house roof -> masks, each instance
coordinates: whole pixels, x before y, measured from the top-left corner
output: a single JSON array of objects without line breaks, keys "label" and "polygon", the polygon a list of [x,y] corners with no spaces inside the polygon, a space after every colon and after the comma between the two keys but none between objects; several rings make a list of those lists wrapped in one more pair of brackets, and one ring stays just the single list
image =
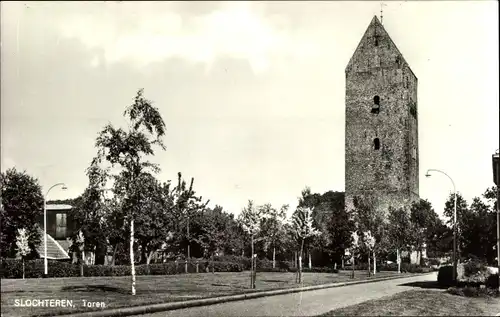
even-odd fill
[{"label": "house roof", "polygon": [[71,205],[63,204],[47,204],[46,207],[47,210],[68,210],[72,209],[72,207]]},{"label": "house roof", "polygon": [[[47,259],[56,259],[54,260],[70,259],[69,255],[61,245],[53,238],[47,233]],[[44,233],[43,229],[39,228],[38,229],[41,235],[41,243],[35,248],[40,256],[40,258],[44,258],[45,253],[44,244],[44,239],[43,237]]]}]

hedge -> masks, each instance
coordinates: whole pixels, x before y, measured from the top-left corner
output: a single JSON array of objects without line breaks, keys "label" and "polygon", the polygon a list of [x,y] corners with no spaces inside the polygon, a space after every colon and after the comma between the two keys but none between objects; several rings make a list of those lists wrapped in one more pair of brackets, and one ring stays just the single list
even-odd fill
[{"label": "hedge", "polygon": [[[185,266],[184,262],[168,262],[156,264],[141,264],[135,266],[136,275],[171,275],[185,272]],[[117,265],[113,266],[101,265],[83,265],[84,276],[127,276],[131,274],[131,267],[127,265]],[[48,277],[80,277],[80,265],[63,262],[49,260],[49,264]],[[0,278],[22,278],[22,260],[7,259],[1,261],[0,270]],[[241,272],[244,268],[240,263],[224,262],[217,262],[199,261],[199,273],[206,272],[207,264],[212,271],[212,262],[216,272]],[[25,278],[39,278],[43,277],[44,269],[44,262],[42,258],[37,260],[25,261]],[[196,264],[192,262],[188,264],[188,272],[196,272]]]},{"label": "hedge", "polygon": [[[428,267],[424,267],[414,264],[405,263],[401,263],[401,272],[414,273],[427,273],[432,271],[432,269]],[[397,263],[392,263],[390,264],[377,264],[377,272],[384,271],[398,271],[398,267]],[[354,269],[357,270],[368,270],[368,263],[355,264]],[[345,266],[343,270],[352,270],[352,266]],[[371,270],[373,270],[373,264],[371,264]]]},{"label": "hedge", "polygon": [[225,262],[238,263],[242,265],[244,270],[250,270],[251,266],[251,262],[250,258],[246,257],[231,255],[224,255],[222,256],[218,256],[214,257],[214,260],[218,262]]},{"label": "hedge", "polygon": [[[338,273],[339,271],[340,270],[336,269],[329,267],[312,267],[310,270],[309,267],[302,267],[302,272],[324,273]],[[292,267],[285,270],[281,268],[278,267],[274,268],[261,268],[257,267],[257,272],[292,272],[294,273],[298,271],[298,268],[294,268]]]},{"label": "hedge", "polygon": [[[276,261],[274,270],[273,268],[272,261],[265,258],[257,258],[256,262],[257,271],[265,272],[263,271],[271,272],[275,271],[276,272],[283,272],[293,270],[294,265],[292,261]],[[249,257],[245,257],[232,255],[224,255],[222,256],[217,256],[214,258],[216,261],[225,262],[240,263],[243,267],[244,270],[251,270],[251,260]]]}]

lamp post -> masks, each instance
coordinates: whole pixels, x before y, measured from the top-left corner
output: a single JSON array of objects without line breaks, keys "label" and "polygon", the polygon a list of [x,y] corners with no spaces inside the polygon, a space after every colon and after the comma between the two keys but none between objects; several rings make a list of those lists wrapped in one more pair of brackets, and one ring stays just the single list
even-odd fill
[{"label": "lamp post", "polygon": [[63,190],[67,189],[66,185],[63,183],[57,183],[50,187],[44,197],[44,276],[47,277],[48,275],[48,270],[47,249],[47,220],[46,205],[47,197],[51,189],[58,186],[62,186]]},{"label": "lamp post", "polygon": [[428,169],[426,175],[424,176],[429,177],[431,177],[430,172],[438,172],[443,174],[449,178],[452,183],[453,187],[454,195],[454,212],[453,233],[453,269],[452,280],[454,281],[456,280],[457,260],[457,248],[456,233],[457,217],[456,206],[457,202],[456,195],[456,188],[455,184],[453,180],[449,175],[444,172],[440,170],[434,169]]},{"label": "lamp post", "polygon": [[493,173],[494,182],[496,186],[497,196],[497,252],[497,263],[499,279],[499,292],[500,290],[500,193],[498,185],[500,178],[500,165],[499,150],[497,150],[495,154],[492,155]]}]

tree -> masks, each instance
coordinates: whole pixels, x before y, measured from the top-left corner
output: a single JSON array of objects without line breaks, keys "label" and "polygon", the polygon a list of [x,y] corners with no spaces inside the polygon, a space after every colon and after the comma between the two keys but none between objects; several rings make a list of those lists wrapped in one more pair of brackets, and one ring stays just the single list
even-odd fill
[{"label": "tree", "polygon": [[449,256],[450,253],[453,247],[453,233],[452,229],[444,224],[439,217],[433,227],[431,227],[432,230],[428,232],[427,241],[427,253],[429,257],[438,257]]},{"label": "tree", "polygon": [[[494,219],[487,222],[494,227],[496,222],[496,216],[497,210],[498,200],[497,192],[498,194],[498,187],[496,186],[492,186],[494,187],[487,188],[487,190],[483,193],[483,197],[486,202],[486,204],[489,208],[489,219]],[[494,254],[491,255],[487,255],[487,257],[491,263],[493,263],[495,258],[498,256]],[[487,232],[490,232],[490,234],[494,234],[495,229],[491,229]],[[493,252],[493,247],[491,250],[492,254]],[[497,260],[500,261],[500,259]]]},{"label": "tree", "polygon": [[137,225],[135,235],[136,239],[141,251],[141,263],[150,264],[152,258],[155,253],[167,240],[174,230],[173,225],[175,219],[172,210],[171,202],[168,197],[170,193],[170,183],[161,184],[151,173],[142,173],[136,183],[137,187],[136,191],[138,199],[136,203],[141,206],[141,212],[136,214],[135,219]]},{"label": "tree", "polygon": [[323,245],[323,250],[327,252],[332,259],[336,262],[340,260],[343,263],[345,252],[350,246],[351,240],[351,234],[354,229],[354,223],[347,213],[344,206],[345,198],[344,192],[337,192],[329,191],[324,193],[321,198],[322,204],[314,209],[314,213],[313,216],[317,226],[321,231],[325,241]]},{"label": "tree", "polygon": [[483,192],[483,197],[486,201],[488,205],[494,211],[498,210],[497,209],[497,186],[492,186],[494,187],[487,188],[487,189],[484,194]]},{"label": "tree", "polygon": [[[186,187],[186,182],[182,179],[182,175],[179,171],[178,176],[178,185],[173,189],[171,198],[173,203],[173,209],[177,219],[177,227],[175,232],[177,232],[176,239],[178,246],[187,245],[187,258],[191,258],[190,250],[191,244],[190,221],[196,213],[205,209],[209,202],[209,200],[203,204],[201,195],[200,197],[195,195],[195,191],[193,189],[194,178],[191,178],[190,186]],[[183,234],[185,228],[186,234]]]},{"label": "tree", "polygon": [[25,279],[25,258],[29,253],[31,249],[30,248],[28,244],[28,234],[26,228],[21,228],[23,229],[18,229],[18,233],[16,239],[16,243],[18,250],[18,252],[22,260],[23,279]]},{"label": "tree", "polygon": [[463,240],[461,243],[463,246],[462,255],[468,257],[475,257],[493,264],[495,256],[494,248],[496,243],[496,216],[494,211],[490,209],[488,205],[482,201],[479,197],[475,197],[470,207],[469,212],[464,215],[463,228]]},{"label": "tree", "polygon": [[358,234],[360,239],[360,243],[368,250],[368,269],[370,273],[370,259],[371,253],[373,254],[374,268],[374,274],[376,274],[376,254],[383,249],[386,243],[385,228],[386,226],[384,213],[382,209],[374,207],[376,205],[374,199],[370,197],[363,197],[365,198],[355,197],[354,201],[355,213],[354,213],[357,225]]},{"label": "tree", "polygon": [[216,253],[220,252],[224,247],[225,243],[230,240],[228,231],[230,216],[223,211],[222,207],[217,205],[212,209],[208,208],[203,213],[203,221],[201,225],[201,231],[194,240],[195,242],[199,243],[204,251],[204,256],[213,260]]},{"label": "tree", "polygon": [[411,243],[417,252],[417,262],[420,264],[423,247],[427,242],[434,225],[436,224],[438,217],[431,205],[429,201],[422,199],[418,201],[412,203],[410,211],[410,233]]},{"label": "tree", "polygon": [[234,217],[234,213],[228,213],[228,225],[226,229],[227,239],[224,245],[224,252],[227,254],[239,255],[244,256],[244,252],[246,244],[248,240],[248,235],[243,229],[241,225]]},{"label": "tree", "polygon": [[[134,103],[125,110],[124,116],[128,121],[128,129],[116,128],[109,123],[99,134],[96,141],[97,155],[94,159],[92,165],[99,165],[105,161],[111,164],[111,168],[119,168],[118,174],[113,175],[116,183],[114,193],[120,197],[122,210],[130,225],[130,255],[132,282],[131,294],[135,296],[134,233],[134,222],[136,215],[140,214],[141,210],[140,202],[141,198],[140,187],[138,181],[143,173],[148,170],[159,172],[159,166],[148,161],[144,158],[154,154],[154,147],[158,146],[165,151],[162,139],[165,133],[165,124],[157,108],[153,107],[151,101],[144,98],[142,89],[137,92]],[[106,173],[110,172],[109,167],[104,169]]]},{"label": "tree", "polygon": [[298,207],[292,216],[292,228],[295,235],[300,242],[299,257],[298,284],[302,283],[302,260],[304,245],[305,240],[311,237],[319,235],[321,233],[313,226],[312,210],[307,207]]},{"label": "tree", "polygon": [[405,248],[410,243],[410,239],[408,231],[408,228],[410,228],[409,212],[402,208],[394,208],[390,207],[388,217],[388,236],[390,241],[392,245],[396,250],[397,254],[398,273],[401,273],[401,250]]},{"label": "tree", "polygon": [[104,223],[106,227],[105,233],[106,231],[108,235],[106,240],[111,247],[112,251],[111,264],[115,265],[117,257],[120,258],[126,258],[127,256],[121,252],[124,247],[126,243],[129,230],[126,223],[125,214],[124,214],[121,206],[122,202],[120,201],[118,196],[115,196],[110,199],[105,200],[106,216]]},{"label": "tree", "polygon": [[262,209],[255,206],[252,200],[249,200],[247,205],[248,206],[244,208],[239,216],[239,220],[242,226],[245,231],[251,238],[251,287],[255,288],[256,271],[255,262],[254,243],[256,242],[255,239],[257,235],[261,230],[260,226],[262,217]]},{"label": "tree", "polygon": [[[463,236],[464,221],[467,216],[469,209],[467,202],[462,196],[461,194],[457,192],[456,196],[457,202],[456,201],[457,224],[456,232],[457,240],[457,257],[460,258],[461,251],[464,247],[463,242],[467,238]],[[450,194],[448,199],[445,203],[445,207],[443,215],[448,218],[446,224],[452,228],[453,228],[454,216],[454,194]]]},{"label": "tree", "polygon": [[305,187],[299,198],[299,207],[308,207],[313,209],[314,226],[322,233],[305,241],[305,246],[308,250],[309,260],[309,265],[312,266],[311,255],[314,249],[316,258],[322,265],[330,264],[333,259],[334,262],[343,261],[344,254],[350,243],[352,228],[352,223],[344,208],[345,198],[345,192],[340,192],[328,191],[322,194],[312,193],[310,187]]},{"label": "tree", "polygon": [[[351,278],[354,278],[355,266],[355,260],[356,254],[359,252],[360,242],[359,236],[356,229],[351,234],[350,242],[349,246],[348,251],[351,256],[351,261],[352,271]],[[357,223],[355,223],[353,228],[357,228]]]},{"label": "tree", "polygon": [[289,219],[284,223],[283,227],[284,233],[283,241],[282,241],[284,249],[288,252],[289,256],[291,256],[291,262],[293,263],[293,267],[296,268],[298,267],[298,256],[297,245],[299,245],[298,237],[296,235],[293,228],[293,224]]},{"label": "tree", "polygon": [[75,234],[72,238],[73,242],[76,242],[77,236],[81,233],[85,239],[85,251],[90,252],[92,260],[97,251],[101,254],[100,259],[97,264],[104,264],[104,258],[107,247],[107,238],[108,234],[105,222],[107,209],[105,207],[103,188],[106,182],[106,175],[94,162],[86,171],[89,180],[89,184],[81,196],[77,198],[73,201],[74,207],[71,211],[72,217],[74,219],[76,226]]},{"label": "tree", "polygon": [[85,252],[85,237],[82,231],[80,229],[77,234],[74,240],[73,244],[78,250],[80,269],[80,276],[83,277],[84,275],[84,265],[86,261]]},{"label": "tree", "polygon": [[10,168],[4,173],[0,173],[1,197],[1,216],[0,221],[1,231],[0,250],[2,257],[15,257],[16,253],[16,237],[18,229],[25,228],[27,232],[29,246],[32,251],[30,255],[35,255],[36,246],[40,244],[41,235],[39,229],[38,221],[43,219],[43,209],[44,199],[42,193],[41,187],[36,179],[25,172],[18,171],[14,168]]},{"label": "tree", "polygon": [[298,207],[307,207],[312,209],[318,206],[321,202],[321,195],[317,193],[312,193],[310,187],[306,186],[302,191],[301,193],[301,197],[299,197],[299,200]]},{"label": "tree", "polygon": [[265,241],[264,248],[267,252],[268,247],[271,246],[272,248],[272,258],[273,268],[275,268],[276,258],[276,248],[280,241],[282,241],[284,236],[284,223],[286,219],[286,213],[288,209],[288,205],[283,205],[279,210],[272,207],[271,204],[267,204],[261,207],[261,211],[263,215],[263,221],[261,225],[263,234]]}]

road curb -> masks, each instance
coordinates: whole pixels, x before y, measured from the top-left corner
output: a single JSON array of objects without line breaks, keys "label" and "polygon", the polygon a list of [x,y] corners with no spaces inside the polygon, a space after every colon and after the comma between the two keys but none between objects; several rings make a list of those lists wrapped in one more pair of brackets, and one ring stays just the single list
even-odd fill
[{"label": "road curb", "polygon": [[212,305],[222,303],[271,296],[288,294],[329,288],[333,288],[345,286],[370,283],[388,280],[392,280],[412,277],[430,274],[434,272],[428,272],[402,276],[395,276],[380,278],[376,278],[368,280],[352,281],[327,284],[287,289],[283,289],[233,295],[177,302],[154,304],[139,306],[127,307],[97,311],[92,311],[72,314],[56,315],[67,317],[105,317],[128,316],[147,314],[193,307]]}]

